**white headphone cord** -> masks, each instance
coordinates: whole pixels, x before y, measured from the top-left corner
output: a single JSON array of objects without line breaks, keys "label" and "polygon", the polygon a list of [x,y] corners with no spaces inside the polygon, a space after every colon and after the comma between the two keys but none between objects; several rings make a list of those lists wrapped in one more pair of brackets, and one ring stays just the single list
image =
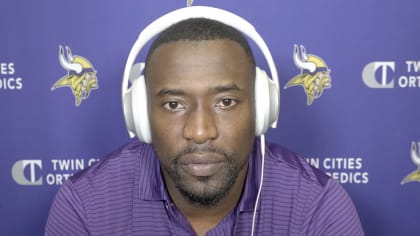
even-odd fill
[{"label": "white headphone cord", "polygon": [[261,166],[261,173],[260,182],[254,208],[253,215],[251,231],[251,236],[254,236],[254,234],[256,215],[257,209],[259,202],[262,189],[263,179],[264,175],[264,171],[265,153],[265,137],[266,136],[262,135],[260,137],[260,146],[262,159]]}]

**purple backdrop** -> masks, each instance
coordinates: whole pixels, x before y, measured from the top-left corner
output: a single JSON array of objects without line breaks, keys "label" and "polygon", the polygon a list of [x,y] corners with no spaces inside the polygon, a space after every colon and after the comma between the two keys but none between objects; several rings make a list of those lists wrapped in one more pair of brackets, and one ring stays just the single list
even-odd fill
[{"label": "purple backdrop", "polygon": [[[329,173],[342,183],[354,200],[367,235],[419,235],[420,209],[420,180],[400,184],[408,174],[418,169],[420,130],[418,124],[420,117],[420,42],[419,19],[420,2],[416,0],[318,1],[280,1],[274,0],[258,1],[196,0],[194,5],[209,5],[232,11],[250,21],[266,41],[276,61],[281,82],[281,110],[278,128],[268,131],[268,138],[298,152],[310,162]],[[185,6],[185,1],[98,1],[18,1],[6,0],[1,3],[0,36],[0,235],[42,235],[52,198],[63,180],[128,141],[122,114],[120,95],[122,73],[127,55],[139,32],[151,21],[167,12]],[[59,45],[68,46],[74,54],[88,60],[97,72],[98,89],[92,89],[90,95],[77,106],[71,89],[67,87],[51,90],[51,86],[68,73],[58,61]],[[284,89],[285,84],[302,71],[293,62],[293,44],[304,45],[308,54],[316,55],[331,71],[331,88],[325,88],[321,96],[308,105],[304,87],[296,86]],[[259,67],[268,68],[260,53],[256,52]]]}]

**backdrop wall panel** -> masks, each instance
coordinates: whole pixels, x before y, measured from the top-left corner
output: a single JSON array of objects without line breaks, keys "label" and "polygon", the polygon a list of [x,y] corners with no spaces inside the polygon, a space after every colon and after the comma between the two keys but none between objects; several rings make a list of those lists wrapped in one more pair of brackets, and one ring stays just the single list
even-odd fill
[{"label": "backdrop wall panel", "polygon": [[[419,18],[420,2],[415,0],[317,1],[268,0],[264,1],[195,0],[194,5],[208,5],[232,11],[250,21],[269,45],[278,68],[281,86],[281,110],[278,128],[269,130],[268,138],[295,151],[342,183],[351,196],[357,208],[367,235],[419,235],[420,211],[420,173],[405,177],[419,169],[420,144],[420,35]],[[109,1],[17,1],[5,0],[1,2],[0,25],[0,235],[42,235],[52,198],[62,182],[76,172],[91,165],[100,158],[128,141],[121,109],[121,82],[124,65],[130,49],[140,31],[155,18],[185,5],[185,1],[175,0],[145,1],[141,0]],[[59,47],[61,46],[66,60],[76,60],[83,65],[84,72],[92,72],[77,88],[58,82],[70,73],[59,61]],[[296,66],[293,59],[294,45],[303,46],[318,70],[312,74]],[[257,65],[268,69],[260,52],[256,51]],[[294,79],[307,76],[310,86],[305,87]],[[74,58],[68,58],[67,46]],[[144,60],[144,51],[137,60]]]}]

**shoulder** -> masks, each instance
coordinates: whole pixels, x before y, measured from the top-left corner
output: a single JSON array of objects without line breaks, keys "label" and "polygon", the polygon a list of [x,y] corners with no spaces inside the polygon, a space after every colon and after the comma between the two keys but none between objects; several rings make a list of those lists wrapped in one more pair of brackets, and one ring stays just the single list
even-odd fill
[{"label": "shoulder", "polygon": [[93,182],[100,181],[108,179],[113,180],[117,175],[122,177],[129,176],[133,172],[136,167],[141,155],[141,152],[147,149],[147,144],[142,143],[137,140],[133,140],[109,154],[104,157],[99,161],[93,165],[77,173],[70,177],[69,180],[73,185],[79,185],[85,182]]},{"label": "shoulder", "polygon": [[320,170],[312,166],[308,163],[299,155],[277,144],[267,143],[265,170],[267,174],[264,178],[264,182],[269,190],[268,198],[274,201],[282,200],[284,209],[290,209],[290,221],[302,226],[301,230],[306,231],[308,235],[345,235],[350,232],[354,235],[362,235],[363,232],[358,215],[353,203],[345,189],[336,181]]},{"label": "shoulder", "polygon": [[141,168],[140,162],[146,154],[148,149],[151,149],[150,145],[142,143],[137,140],[133,140],[115,151],[104,157],[99,161],[93,165],[71,176],[64,184],[63,188],[68,188],[81,199],[81,203],[89,205],[92,202],[107,201],[123,193],[131,196],[130,192],[137,181],[136,177]]},{"label": "shoulder", "polygon": [[[285,192],[288,188],[294,195],[292,197],[307,198],[313,197],[309,201],[316,202],[312,200],[319,199],[324,195],[329,196],[348,195],[341,185],[321,170],[307,163],[304,158],[292,151],[278,144],[271,143],[267,143],[265,166],[264,168],[266,173],[267,181],[268,185],[273,185]],[[297,195],[297,193],[301,193],[301,195]]]},{"label": "shoulder", "polygon": [[[106,229],[112,232],[118,228],[107,223],[115,222],[114,216],[118,215],[120,221],[127,222],[121,225],[125,226],[129,222],[135,191],[138,181],[138,174],[146,166],[141,167],[141,160],[154,159],[146,157],[152,153],[150,145],[134,140],[103,158],[98,162],[86,169],[70,177],[60,188],[56,195],[50,210],[46,231],[49,234],[56,235],[88,235],[88,232],[94,232]],[[60,225],[70,225],[74,228],[63,231]]]},{"label": "shoulder", "polygon": [[267,150],[266,148],[267,155],[266,159],[267,165],[273,172],[273,174],[290,174],[294,176],[299,179],[306,181],[321,188],[325,187],[327,183],[331,178],[322,171],[314,167],[305,161],[301,156],[290,150],[280,145],[271,142],[267,142]]}]

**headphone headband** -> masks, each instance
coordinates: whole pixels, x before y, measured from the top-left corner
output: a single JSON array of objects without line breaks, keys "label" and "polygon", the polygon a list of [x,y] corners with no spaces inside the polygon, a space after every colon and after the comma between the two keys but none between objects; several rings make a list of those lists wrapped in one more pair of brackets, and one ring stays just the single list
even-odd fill
[{"label": "headphone headband", "polygon": [[[241,17],[228,11],[216,8],[203,6],[193,6],[179,9],[166,14],[157,19],[150,24],[140,33],[129,54],[124,70],[122,86],[122,92],[123,100],[124,102],[124,97],[128,90],[128,86],[131,70],[139,53],[146,44],[154,37],[174,24],[192,18],[204,18],[220,22],[230,26],[240,31],[253,40],[260,49],[264,56],[268,64],[272,80],[279,91],[279,83],[277,71],[273,58],[264,40],[250,23]],[[277,124],[277,118],[271,125],[271,127],[275,128]]]}]

